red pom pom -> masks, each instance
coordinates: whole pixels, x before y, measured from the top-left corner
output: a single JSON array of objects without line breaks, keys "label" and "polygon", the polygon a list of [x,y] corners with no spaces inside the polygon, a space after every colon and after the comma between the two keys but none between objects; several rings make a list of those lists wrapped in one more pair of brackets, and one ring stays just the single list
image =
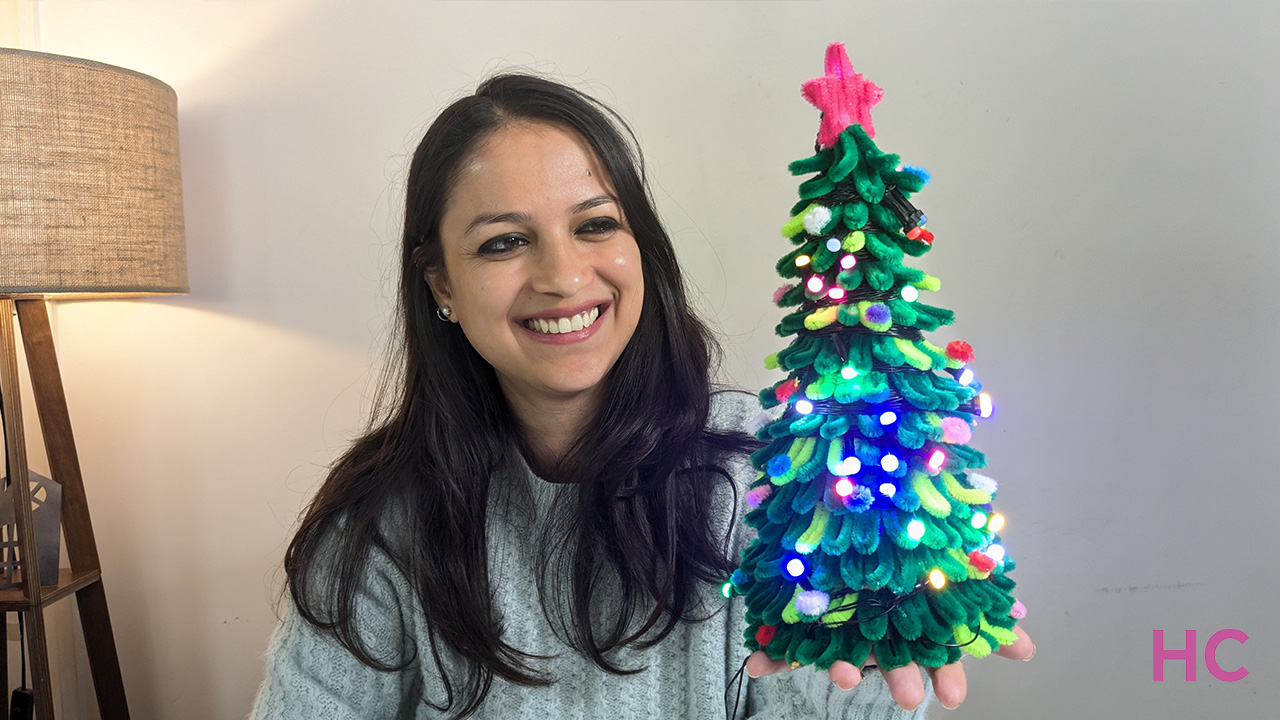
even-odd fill
[{"label": "red pom pom", "polygon": [[798,378],[793,379],[777,387],[775,391],[775,395],[779,402],[786,403],[793,394],[799,390],[800,384]]},{"label": "red pom pom", "polygon": [[980,551],[974,551],[968,554],[969,560],[973,567],[981,572],[989,572],[996,567],[996,561],[991,557]]},{"label": "red pom pom", "polygon": [[947,356],[952,359],[964,363],[970,363],[974,358],[973,349],[968,343],[956,340],[947,344],[945,350]]},{"label": "red pom pom", "polygon": [[771,640],[775,637],[777,630],[776,626],[770,625],[763,625],[758,627],[755,637],[757,644],[762,648],[768,645]]}]

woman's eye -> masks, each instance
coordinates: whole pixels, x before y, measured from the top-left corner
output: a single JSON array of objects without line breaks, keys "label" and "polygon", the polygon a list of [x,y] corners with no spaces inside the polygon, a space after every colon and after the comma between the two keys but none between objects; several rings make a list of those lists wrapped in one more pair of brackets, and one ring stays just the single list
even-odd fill
[{"label": "woman's eye", "polygon": [[609,235],[620,227],[620,222],[608,216],[594,218],[585,222],[579,226],[578,233],[594,235]]},{"label": "woman's eye", "polygon": [[485,255],[495,255],[505,253],[527,244],[527,239],[516,235],[508,235],[494,238],[484,243],[478,250],[478,254]]}]

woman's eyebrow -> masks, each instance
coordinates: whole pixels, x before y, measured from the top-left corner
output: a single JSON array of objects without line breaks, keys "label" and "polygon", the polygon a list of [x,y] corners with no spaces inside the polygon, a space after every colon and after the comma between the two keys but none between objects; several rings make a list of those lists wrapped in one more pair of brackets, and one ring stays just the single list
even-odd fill
[{"label": "woman's eyebrow", "polygon": [[533,219],[529,213],[516,211],[496,213],[489,213],[478,215],[469,223],[463,234],[469,234],[476,228],[483,225],[497,223],[529,223]]},{"label": "woman's eyebrow", "polygon": [[583,201],[570,208],[570,214],[577,214],[598,206],[611,203],[615,204],[619,204],[618,199],[614,196],[610,194],[602,194]]},{"label": "woman's eyebrow", "polygon": [[[532,217],[529,213],[518,211],[511,211],[499,213],[485,213],[477,216],[468,224],[463,234],[469,234],[475,229],[483,225],[498,223],[528,223],[532,221]],[[620,204],[617,198],[610,194],[601,194],[587,199],[569,208],[569,214],[577,214],[605,204]]]}]

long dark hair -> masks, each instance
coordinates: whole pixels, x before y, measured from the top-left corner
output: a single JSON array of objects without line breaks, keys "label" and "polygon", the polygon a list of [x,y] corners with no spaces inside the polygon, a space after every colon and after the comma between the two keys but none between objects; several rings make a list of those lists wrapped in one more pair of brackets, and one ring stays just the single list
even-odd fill
[{"label": "long dark hair", "polygon": [[[402,343],[393,396],[371,427],[335,465],[309,507],[284,557],[289,589],[303,619],[329,633],[365,664],[386,671],[405,669],[414,658],[377,658],[357,629],[354,600],[372,551],[384,552],[412,584],[425,617],[432,657],[444,681],[445,699],[431,706],[461,719],[475,712],[496,676],[517,684],[542,687],[553,682],[529,662],[539,657],[508,645],[493,612],[484,535],[490,476],[528,447],[517,429],[492,367],[474,350],[457,324],[440,321],[423,272],[443,266],[439,226],[458,167],[495,131],[512,122],[550,123],[584,137],[607,171],[640,250],[645,292],[637,330],[607,377],[597,414],[546,477],[575,487],[576,506],[562,508],[545,548],[538,599],[564,641],[608,672],[628,675],[645,669],[618,667],[606,654],[622,646],[649,647],[663,640],[679,623],[700,621],[699,585],[724,580],[734,567],[724,528],[711,527],[713,496],[719,484],[733,484],[720,459],[758,446],[746,433],[707,430],[713,372],[721,352],[713,336],[691,309],[673,247],[653,208],[634,135],[615,112],[575,89],[535,76],[504,74],[483,82],[473,95],[450,104],[431,125],[414,154],[408,178],[398,309]],[[623,610],[607,628],[593,627],[591,608],[607,579]],[[465,680],[458,695],[441,659],[441,642],[465,663]],[[388,537],[387,516],[403,517],[405,542]]]}]

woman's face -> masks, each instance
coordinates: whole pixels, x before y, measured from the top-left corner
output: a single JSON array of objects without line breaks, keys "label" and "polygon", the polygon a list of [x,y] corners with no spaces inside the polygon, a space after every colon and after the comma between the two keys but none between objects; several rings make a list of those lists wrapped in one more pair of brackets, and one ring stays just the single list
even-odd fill
[{"label": "woman's face", "polygon": [[462,166],[447,202],[440,229],[444,261],[443,272],[429,272],[427,278],[439,305],[451,307],[451,320],[458,323],[474,348],[493,366],[506,396],[527,405],[571,399],[591,399],[633,335],[641,312],[644,289],[639,249],[620,206],[612,181],[584,139],[552,124],[517,123],[493,133]]}]

